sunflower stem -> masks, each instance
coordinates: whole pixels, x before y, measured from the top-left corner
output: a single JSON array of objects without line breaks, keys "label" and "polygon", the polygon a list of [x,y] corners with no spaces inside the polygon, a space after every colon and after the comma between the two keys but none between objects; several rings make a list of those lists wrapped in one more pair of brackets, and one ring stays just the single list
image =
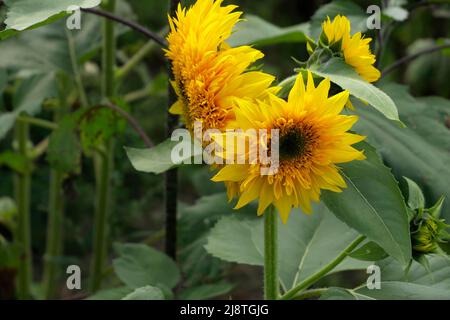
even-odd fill
[{"label": "sunflower stem", "polygon": [[365,235],[361,235],[357,238],[338,255],[335,259],[325,266],[320,270],[303,281],[298,285],[285,293],[280,299],[283,300],[289,300],[294,299],[297,295],[297,293],[307,288],[325,276],[344,260],[360,243],[366,239]]},{"label": "sunflower stem", "polygon": [[[107,256],[108,244],[109,211],[112,191],[111,182],[112,170],[113,172],[114,139],[110,138],[104,145],[104,150],[95,156],[96,164],[96,208],[94,226],[94,238],[93,259],[91,267],[91,275],[90,292],[96,292],[101,288],[103,275],[103,270]],[[104,98],[111,98],[114,96],[115,86],[114,75],[116,43],[115,38],[115,28],[113,20],[105,20],[103,23],[103,50],[102,63],[103,71],[102,94]],[[110,0],[104,4],[105,12],[115,12],[116,0]]]},{"label": "sunflower stem", "polygon": [[[17,291],[19,299],[30,299],[31,295],[30,294],[32,279],[32,263],[31,240],[30,213],[30,200],[31,178],[31,171],[29,167],[24,173],[17,173],[15,181],[15,196],[18,209],[17,239],[17,243],[21,250],[20,261],[18,268],[18,272]],[[28,123],[18,120],[16,123],[15,136],[18,146],[18,152],[24,157],[28,159],[28,153],[29,125]]]},{"label": "sunflower stem", "polygon": [[[178,188],[178,170],[175,168],[165,172],[165,208],[166,220],[165,231],[166,229],[165,238],[165,253],[176,261],[177,251],[177,210]],[[169,137],[177,126],[178,122],[177,116],[170,114],[167,115],[166,130],[166,135]],[[169,82],[168,89],[168,107],[170,108],[177,99],[177,97],[171,84]],[[181,2],[178,0],[169,0],[169,12],[170,16],[174,16],[178,5]],[[170,63],[168,65],[168,69],[169,79],[173,79],[173,76]]]},{"label": "sunflower stem", "polygon": [[277,215],[272,205],[265,214],[264,237],[264,295],[266,300],[274,300],[278,299],[279,293],[278,264],[278,231],[277,233],[278,226]]},{"label": "sunflower stem", "polygon": [[[57,257],[61,256],[63,249],[63,236],[64,192],[63,188],[64,174],[62,170],[55,168],[51,168],[50,173],[49,199],[48,206],[47,236],[46,243],[46,249],[44,257],[43,275],[42,284],[44,292],[44,299],[50,299],[55,298],[58,281],[60,275]],[[53,118],[55,123],[59,123],[62,117],[66,114],[69,109],[66,94],[67,91],[62,84],[58,89],[59,108],[55,110]]]}]

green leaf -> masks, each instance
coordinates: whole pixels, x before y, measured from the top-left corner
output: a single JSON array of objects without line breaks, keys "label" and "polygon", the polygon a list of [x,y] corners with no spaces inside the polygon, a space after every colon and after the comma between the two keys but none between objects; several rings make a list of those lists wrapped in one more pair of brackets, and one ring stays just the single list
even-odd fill
[{"label": "green leaf", "polygon": [[93,295],[87,298],[87,300],[119,300],[123,298],[125,296],[133,292],[133,289],[125,286],[123,287],[114,288],[110,289],[106,289],[99,291]]},{"label": "green leaf", "polygon": [[350,19],[351,25],[351,33],[353,34],[359,31],[364,32],[367,28],[367,15],[363,9],[353,2],[349,1],[341,0],[339,1],[335,1],[321,6],[315,13],[311,19],[311,29],[310,34],[312,38],[317,40],[322,30],[321,25],[327,19],[327,15],[332,20],[336,15],[343,15]]},{"label": "green leaf", "polygon": [[[190,141],[184,140],[180,142],[168,139],[155,147],[150,149],[140,149],[125,147],[127,155],[135,170],[142,172],[159,174],[186,162],[190,163],[190,159],[194,156],[203,154],[201,148],[197,147]],[[172,161],[172,152],[177,146],[184,150],[188,150],[188,152],[179,154],[179,161],[176,162]]]},{"label": "green leaf", "polygon": [[139,288],[135,289],[132,293],[127,294],[122,300],[164,300],[164,296],[163,292],[159,288],[151,286],[146,286]]},{"label": "green leaf", "polygon": [[67,10],[71,7],[76,6],[82,8],[90,8],[98,6],[101,2],[101,0],[59,0],[56,2],[52,0],[41,0],[37,2],[33,0],[4,0],[5,3],[8,9],[7,12],[7,17],[4,22],[6,25],[6,29],[0,33],[0,39],[15,33],[11,30],[21,31],[46,24],[54,21],[67,15]]},{"label": "green leaf", "polygon": [[180,293],[180,299],[185,300],[204,300],[216,297],[223,295],[227,293],[233,289],[233,285],[225,282],[220,283],[203,285],[196,287],[186,289]]},{"label": "green leaf", "polygon": [[113,266],[116,274],[126,285],[132,288],[139,288],[147,285],[160,287],[161,285],[172,289],[178,282],[180,278],[180,273],[177,266],[174,261],[164,254],[154,249],[143,244],[122,244],[116,243],[114,248],[119,257],[113,260]]},{"label": "green leaf", "polygon": [[450,291],[438,288],[432,287],[411,283],[392,281],[381,281],[381,289],[374,289],[362,288],[355,291],[357,294],[379,300],[448,300],[450,297]]},{"label": "green leaf", "polygon": [[[226,193],[218,193],[211,195],[202,197],[192,205],[180,205],[180,218],[178,222],[178,236],[180,245],[179,256],[181,263],[183,273],[185,276],[183,280],[185,285],[190,287],[199,286],[204,284],[204,275],[208,275],[208,281],[221,281],[223,278],[223,274],[229,265],[220,260],[208,254],[204,247],[207,242],[207,237],[211,229],[221,217],[232,214],[237,212],[233,208],[233,204],[228,201]],[[252,204],[243,208],[238,211],[239,216],[246,215],[253,216],[255,208]],[[205,175],[203,182],[212,176],[210,171],[209,176]],[[209,168],[203,167],[202,170],[208,173]]]},{"label": "green leaf", "polygon": [[[86,153],[90,153],[94,149],[102,146],[113,137],[123,132],[126,127],[126,120],[115,111],[108,108],[98,108],[96,109],[87,109],[83,115],[81,115],[81,120],[79,128],[80,130],[80,136],[83,149]],[[127,111],[128,109],[128,105],[120,103],[116,103],[116,105]]]},{"label": "green leaf", "polygon": [[[450,114],[450,101],[440,98],[415,99],[409,95],[405,87],[391,83],[383,85],[382,89],[388,93],[395,100],[402,118],[408,126],[407,128],[400,128],[396,125],[386,120],[376,112],[357,101],[353,101],[360,120],[354,125],[354,130],[367,137],[368,142],[375,146],[382,156],[387,165],[392,168],[394,173],[398,179],[405,176],[417,182],[424,190],[428,190],[431,204],[443,195],[450,199],[450,165],[450,153],[450,138],[449,131],[445,124],[445,120]],[[443,218],[450,219],[450,202],[445,202],[443,210]]]},{"label": "green leaf", "polygon": [[383,91],[361,78],[352,67],[348,65],[340,58],[332,58],[327,62],[319,66],[316,65],[311,67],[312,72],[322,77],[331,79],[329,80],[342,88],[348,90],[350,94],[368,103],[380,112],[387,118],[402,123],[399,119],[397,108],[393,100]]},{"label": "green leaf", "polygon": [[33,168],[32,162],[26,157],[23,155],[10,151],[6,151],[0,154],[0,167],[5,166],[19,173],[23,174],[31,172]]},{"label": "green leaf", "polygon": [[45,99],[51,98],[57,95],[55,78],[54,74],[48,74],[44,75],[37,75],[24,80],[16,91],[13,98],[13,102],[15,110],[18,113],[25,112],[30,115],[34,115],[40,112],[41,106]]},{"label": "green leaf", "polygon": [[408,185],[408,204],[410,208],[415,209],[424,208],[425,206],[425,199],[421,189],[420,188],[415,182],[405,177],[404,178]]},{"label": "green leaf", "polygon": [[357,293],[350,289],[338,288],[337,288],[331,287],[333,288],[329,288],[321,295],[320,300],[374,300],[374,299]]},{"label": "green leaf", "polygon": [[[314,207],[314,213],[310,215],[303,214],[300,210],[294,210],[291,214],[287,224],[282,224],[279,219],[279,249],[280,261],[284,261],[280,266],[280,279],[284,289],[289,289],[308,277],[333,260],[357,237],[357,233],[341,222],[321,204]],[[205,247],[208,252],[214,256],[227,261],[253,265],[263,265],[264,242],[263,237],[263,219],[255,217],[249,218],[242,217],[238,214],[223,217],[212,230],[208,239],[208,243]],[[335,272],[343,270],[361,269],[366,267],[368,263],[349,259],[333,271]]]},{"label": "green leaf", "polygon": [[404,268],[396,261],[391,258],[388,258],[378,262],[377,263],[381,271],[383,281],[401,281],[447,290],[450,294],[450,261],[448,257],[437,255],[426,255],[431,270],[426,270],[418,261],[413,260],[408,272],[405,272]]},{"label": "green leaf", "polygon": [[[237,212],[231,215],[222,217],[212,230],[208,238],[208,242],[205,248],[211,255],[226,261],[234,262],[251,265],[263,265],[264,262],[262,254],[258,250],[253,242],[252,235],[252,229],[257,227],[260,221],[253,219],[242,219]],[[233,238],[229,236],[233,234]]]},{"label": "green leaf", "polygon": [[364,244],[360,247],[355,250],[351,253],[348,255],[351,257],[358,260],[369,261],[375,261],[383,259],[387,257],[388,256],[384,250],[378,245],[375,242],[371,241]]},{"label": "green leaf", "polygon": [[[80,64],[88,59],[92,59],[95,54],[101,50],[101,31],[102,20],[97,16],[86,13],[82,15],[82,28],[78,30],[67,31],[66,21],[63,19],[33,30],[22,33],[18,36],[0,42],[0,67],[8,69],[11,77],[15,77],[15,71],[21,78],[25,73],[26,75],[58,72],[73,76],[73,69],[70,52],[68,44],[68,34],[69,32],[74,40],[76,55]],[[116,15],[132,20],[136,19],[129,5],[124,1],[118,1],[117,6]],[[116,37],[131,30],[127,26],[117,25]],[[91,83],[86,84],[87,79],[93,82],[98,80],[94,77],[98,75],[94,73],[92,77],[82,77],[86,85],[91,85]],[[94,82],[92,86],[99,86],[98,82]],[[7,32],[18,32],[13,30],[6,31]],[[45,46],[41,45],[45,42]]]},{"label": "green leaf", "polygon": [[14,94],[13,99],[14,111],[0,114],[0,140],[4,137],[14,125],[17,116],[24,112],[32,116],[40,112],[41,106],[46,99],[56,96],[56,84],[54,74],[50,74],[44,75],[36,75],[23,80]]},{"label": "green leaf", "polygon": [[50,136],[49,144],[47,154],[47,159],[51,166],[56,169],[66,173],[76,173],[80,171],[81,155],[81,147],[76,130],[77,130],[77,122],[75,117],[71,116],[68,116],[59,122],[58,127]]},{"label": "green leaf", "polygon": [[8,112],[6,113],[0,113],[0,140],[5,137],[5,136],[12,128],[14,125],[16,117],[17,119],[17,114],[13,112]]},{"label": "green leaf", "polygon": [[290,27],[282,28],[272,24],[264,20],[257,16],[251,15],[245,15],[244,20],[236,25],[233,33],[227,41],[228,44],[233,47],[244,45],[253,45],[262,46],[288,42],[290,43],[301,42],[305,42],[305,35],[308,31],[308,24],[304,23]]},{"label": "green leaf", "polygon": [[363,161],[355,161],[341,165],[342,169],[342,175],[347,182],[347,186],[342,193],[338,193],[327,191],[323,192],[322,199],[328,207],[337,217],[348,225],[357,230],[379,245],[390,255],[394,257],[406,266],[411,258],[411,245],[408,218],[405,203],[396,181],[388,168],[384,166],[376,152],[370,145],[363,143],[358,146],[363,146],[367,159]]}]

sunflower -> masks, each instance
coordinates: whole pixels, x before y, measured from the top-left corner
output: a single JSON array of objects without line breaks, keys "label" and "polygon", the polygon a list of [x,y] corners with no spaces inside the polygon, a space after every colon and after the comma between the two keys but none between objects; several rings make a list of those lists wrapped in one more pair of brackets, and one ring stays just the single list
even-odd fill
[{"label": "sunflower", "polygon": [[249,99],[262,98],[269,92],[275,92],[277,88],[269,88],[275,77],[259,71],[248,71],[250,65],[264,56],[261,52],[248,46],[243,46],[232,48],[225,42],[231,34],[234,26],[240,19],[242,12],[234,12],[236,5],[221,6],[223,0],[199,0],[187,10],[179,5],[175,17],[169,17],[169,21],[171,30],[167,38],[169,45],[166,54],[172,64],[172,69],[174,77],[172,84],[179,98],[169,111],[174,114],[181,115],[188,129],[193,132],[195,122],[202,122],[202,130],[213,129],[223,130],[236,119],[233,110],[235,98],[242,98]]},{"label": "sunflower", "polygon": [[369,82],[374,82],[378,80],[381,75],[380,71],[373,66],[376,60],[375,55],[371,53],[369,44],[372,39],[370,38],[364,38],[360,31],[352,36],[350,34],[350,22],[347,17],[338,15],[331,21],[329,17],[323,22],[322,26],[323,32],[327,40],[329,46],[333,46],[333,44],[341,44],[341,48],[345,61],[355,69],[359,75]]},{"label": "sunflower", "polygon": [[[215,181],[235,182],[239,187],[239,200],[235,208],[239,209],[255,199],[259,199],[258,215],[262,215],[268,206],[272,204],[277,208],[284,223],[286,222],[292,207],[301,207],[305,213],[311,213],[311,200],[319,202],[321,189],[339,192],[347,186],[336,164],[365,159],[363,153],[351,146],[365,137],[347,132],[358,119],[355,115],[348,116],[340,114],[350,94],[346,90],[329,98],[330,81],[326,78],[316,87],[309,71],[306,88],[300,73],[286,101],[273,95],[265,101],[251,101],[239,100],[235,109],[236,121],[244,135],[252,129],[265,129],[269,133],[273,129],[278,129],[278,146],[279,160],[278,171],[271,175],[261,175],[261,168],[265,166],[260,161],[243,164],[227,164],[211,179]],[[260,138],[258,142],[260,148],[271,148],[269,143],[264,143]],[[244,156],[239,154],[232,157]]]}]

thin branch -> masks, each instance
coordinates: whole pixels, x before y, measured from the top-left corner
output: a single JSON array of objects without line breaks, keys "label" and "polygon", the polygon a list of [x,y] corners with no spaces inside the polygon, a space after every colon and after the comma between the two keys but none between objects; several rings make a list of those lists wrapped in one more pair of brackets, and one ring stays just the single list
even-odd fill
[{"label": "thin branch", "polygon": [[124,110],[116,105],[109,103],[111,104],[104,105],[104,107],[108,108],[115,111],[128,121],[128,122],[140,137],[148,148],[152,148],[154,145],[153,143],[147,135],[136,119]]},{"label": "thin branch", "polygon": [[156,33],[137,23],[123,18],[102,10],[91,8],[82,8],[81,11],[85,12],[100,16],[117,22],[129,27],[134,30],[143,34],[148,38],[153,40],[161,46],[166,47],[167,45],[165,40]]},{"label": "thin branch", "polygon": [[404,57],[398,60],[383,70],[382,75],[383,78],[385,76],[400,66],[406,63],[408,63],[417,58],[423,55],[428,54],[442,50],[448,48],[450,48],[450,43],[449,43],[441,45],[422,50],[414,54],[407,56]]}]

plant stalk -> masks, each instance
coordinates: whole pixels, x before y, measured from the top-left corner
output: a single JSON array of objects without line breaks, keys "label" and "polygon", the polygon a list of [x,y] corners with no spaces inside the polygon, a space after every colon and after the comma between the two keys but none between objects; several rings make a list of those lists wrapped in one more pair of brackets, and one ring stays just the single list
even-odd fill
[{"label": "plant stalk", "polygon": [[[165,253],[176,261],[177,249],[177,211],[178,189],[178,169],[171,169],[165,173],[165,202],[166,224]],[[167,114],[166,133],[167,137],[170,137],[173,131],[177,127],[178,119],[175,115]],[[178,99],[174,91],[172,86],[169,81],[168,90],[168,108]],[[169,0],[169,14],[173,16],[180,0]],[[168,68],[169,79],[173,78],[170,64],[169,63]]]},{"label": "plant stalk", "polygon": [[[56,259],[62,255],[63,245],[63,239],[62,235],[63,227],[63,218],[64,196],[63,188],[64,172],[55,168],[51,168],[50,173],[49,198],[48,209],[47,236],[46,251],[44,256],[43,277],[43,285],[44,299],[48,300],[54,298],[56,294],[60,265]],[[64,91],[63,78],[58,91],[59,101],[59,108],[55,110],[53,118],[55,123],[59,123],[64,114],[68,111],[67,99]]]},{"label": "plant stalk", "polygon": [[17,117],[17,121],[18,121],[32,125],[46,129],[51,130],[56,130],[58,126],[57,125],[56,123],[46,120],[23,115],[21,115]]},{"label": "plant stalk", "polygon": [[[32,264],[31,241],[30,212],[30,199],[31,177],[31,167],[23,173],[17,173],[15,179],[15,194],[18,210],[17,237],[17,244],[19,245],[21,254],[18,269],[17,295],[19,299],[30,299],[31,297],[30,291],[32,280]],[[16,121],[15,138],[18,144],[18,152],[24,157],[28,158],[27,146],[29,137],[29,126],[26,122]]]},{"label": "plant stalk", "polygon": [[62,224],[63,194],[62,190],[63,174],[60,170],[52,169],[50,173],[50,182],[48,216],[47,237],[46,252],[44,258],[44,270],[43,281],[44,299],[48,300],[55,297],[57,278],[59,273],[58,267],[59,265],[56,260],[61,254],[62,232]]},{"label": "plant stalk", "polygon": [[306,279],[298,285],[287,292],[279,299],[283,300],[289,300],[294,299],[297,295],[297,293],[307,288],[325,276],[344,260],[360,243],[366,239],[365,235],[361,235],[357,238],[338,255],[335,259],[325,266],[320,270]]},{"label": "plant stalk", "polygon": [[264,296],[266,300],[274,300],[278,299],[279,295],[278,261],[278,227],[277,214],[272,205],[264,215],[265,220],[264,229]]},{"label": "plant stalk", "polygon": [[[111,178],[113,167],[114,143],[114,139],[111,139],[105,143],[103,154],[97,154],[95,157],[98,165],[96,167],[96,208],[94,226],[94,238],[93,259],[91,269],[91,279],[90,288],[91,292],[96,292],[101,288],[104,268],[107,255],[108,243],[108,231],[110,202],[112,189],[111,184]],[[103,22],[103,41],[102,64],[103,75],[102,88],[104,98],[113,98],[115,89],[114,73],[115,63],[115,52],[116,48],[114,28],[114,21],[105,19]],[[107,12],[114,12],[116,0],[110,0],[105,3],[104,8]]]}]

